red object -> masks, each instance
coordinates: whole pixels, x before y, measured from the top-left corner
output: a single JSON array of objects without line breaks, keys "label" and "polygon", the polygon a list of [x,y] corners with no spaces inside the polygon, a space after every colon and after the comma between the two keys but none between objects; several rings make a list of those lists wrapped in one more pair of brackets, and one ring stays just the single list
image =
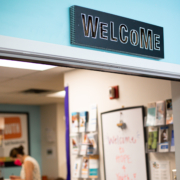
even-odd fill
[{"label": "red object", "polygon": [[48,177],[44,175],[43,177],[42,175],[42,180],[48,180]]},{"label": "red object", "polygon": [[110,99],[118,99],[119,97],[119,86],[111,86],[115,91],[115,96],[114,97],[110,97]]},{"label": "red object", "polygon": [[14,162],[14,164],[18,166],[22,166],[22,164],[20,160],[18,159],[17,158]]}]

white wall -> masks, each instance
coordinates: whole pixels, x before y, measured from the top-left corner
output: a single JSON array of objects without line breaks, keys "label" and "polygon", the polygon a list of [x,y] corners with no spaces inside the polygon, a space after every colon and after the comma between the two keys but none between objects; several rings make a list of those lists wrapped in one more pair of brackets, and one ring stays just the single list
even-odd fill
[{"label": "white wall", "polygon": [[173,82],[171,83],[172,91],[172,95],[173,107],[173,111],[174,127],[175,143],[176,152],[175,157],[176,155],[176,163],[177,173],[177,177],[180,177],[180,145],[179,141],[180,133],[179,129],[180,125],[180,119],[179,121],[180,113],[180,109],[179,111],[180,103],[180,82]]},{"label": "white wall", "polygon": [[[70,118],[72,112],[76,112],[85,110],[89,110],[90,103],[97,103],[98,107],[99,140],[100,162],[101,180],[105,179],[104,178],[103,163],[103,156],[101,136],[100,115],[102,112],[109,111],[115,109],[121,108],[122,106],[126,107],[142,105],[147,106],[147,103],[150,102],[171,98],[171,86],[170,81],[161,80],[146,78],[131,76],[109,73],[98,72],[94,71],[82,70],[73,70],[75,71],[68,72],[64,74],[64,84],[69,86],[69,98]],[[108,86],[119,85],[120,91],[120,98],[116,100],[109,100],[108,93]],[[173,153],[168,153],[170,154],[166,154],[166,159],[171,160],[171,165],[174,169],[175,163],[175,158]],[[160,159],[164,159],[164,156],[162,155],[159,156],[155,154],[151,154],[150,157],[152,159]],[[71,169],[72,169],[74,162],[75,157],[71,155]]]},{"label": "white wall", "polygon": [[[65,148],[65,131],[64,112],[64,105],[62,104],[52,104],[48,105],[45,105],[41,106],[41,136],[42,154],[42,175],[45,175],[49,177],[49,178],[66,177],[66,169]],[[48,142],[46,132],[47,128],[53,130],[54,134],[53,138],[55,142]],[[54,156],[50,158],[47,154],[47,148],[53,148],[54,152]]]}]

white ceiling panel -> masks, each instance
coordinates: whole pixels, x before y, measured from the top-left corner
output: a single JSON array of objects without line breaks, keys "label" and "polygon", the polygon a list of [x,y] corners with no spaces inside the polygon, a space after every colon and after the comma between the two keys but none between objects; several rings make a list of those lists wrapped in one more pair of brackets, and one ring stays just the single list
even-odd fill
[{"label": "white ceiling panel", "polygon": [[56,67],[57,68],[53,68],[45,71],[38,72],[25,76],[21,77],[21,79],[29,80],[40,81],[50,81],[56,79],[65,72],[68,71],[72,70],[72,68]]},{"label": "white ceiling panel", "polygon": [[16,86],[14,87],[10,87],[12,88],[3,86],[0,84],[0,96],[2,92],[4,95],[4,93],[7,94],[16,92],[20,92],[26,89],[24,89],[24,88]]},{"label": "white ceiling panel", "polygon": [[0,67],[0,103],[11,104],[25,104],[38,105],[56,103],[62,103],[64,102],[64,98],[57,98],[47,97],[46,94],[26,94],[20,93],[23,91],[29,89],[38,89],[51,90],[54,92],[64,90],[64,77],[63,73],[67,71],[73,70],[72,68],[56,67],[48,70],[42,71],[27,70],[21,69],[2,67]]},{"label": "white ceiling panel", "polygon": [[0,75],[0,83],[6,81],[11,79],[6,77],[1,77]]},{"label": "white ceiling panel", "polygon": [[7,95],[3,94],[0,94],[0,104],[23,104],[40,105],[44,104],[59,103],[64,103],[64,99],[62,98],[51,98],[40,96],[28,96],[24,97],[26,96],[16,95],[17,96],[13,95],[12,96],[5,94]]},{"label": "white ceiling panel", "polygon": [[15,78],[16,78],[24,76],[37,72],[40,72],[38,71],[33,70],[29,70],[14,68],[0,67],[0,77]]},{"label": "white ceiling panel", "polygon": [[21,89],[25,89],[23,90],[29,89],[33,89],[31,88],[38,89],[42,89],[59,91],[64,89],[63,87],[63,83],[60,78],[56,81],[42,82],[30,80],[26,81],[28,80],[16,79],[10,80],[0,83],[0,86],[4,86],[4,88],[8,88]]}]

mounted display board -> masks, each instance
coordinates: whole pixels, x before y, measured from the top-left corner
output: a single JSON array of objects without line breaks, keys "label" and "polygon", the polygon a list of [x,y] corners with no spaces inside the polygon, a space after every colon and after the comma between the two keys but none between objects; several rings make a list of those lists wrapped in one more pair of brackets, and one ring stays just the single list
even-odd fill
[{"label": "mounted display board", "polygon": [[[145,149],[144,132],[143,119],[143,115],[144,107],[132,107],[134,108],[121,109],[103,113],[101,114],[102,134],[103,140],[104,158],[104,162],[105,180],[147,180],[147,173],[146,160]],[[122,122],[127,127],[121,128],[117,126]]]},{"label": "mounted display board", "polygon": [[98,11],[77,6],[73,6],[70,8],[71,20],[71,43],[77,45],[87,46],[109,50],[140,55],[147,56],[155,58],[164,58],[164,51],[163,32],[163,28],[161,27],[134,20],[122,17]]},{"label": "mounted display board", "polygon": [[1,161],[4,162],[6,168],[7,167],[15,166],[13,161],[12,160],[9,156],[10,152],[12,149],[17,147],[22,146],[24,147],[24,151],[26,155],[30,155],[30,153],[29,148],[30,150],[29,141],[29,136],[28,113],[20,113],[4,112],[0,112],[0,119],[4,124],[2,131],[3,133],[3,139],[1,139],[0,148],[4,149],[1,155]]}]

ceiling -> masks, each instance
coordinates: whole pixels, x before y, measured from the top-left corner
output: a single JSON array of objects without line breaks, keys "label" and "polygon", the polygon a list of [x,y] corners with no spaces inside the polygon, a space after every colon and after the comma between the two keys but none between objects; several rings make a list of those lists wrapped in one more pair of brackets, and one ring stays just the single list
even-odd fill
[{"label": "ceiling", "polygon": [[39,89],[50,90],[53,92],[64,90],[64,88],[63,73],[72,70],[71,68],[57,67],[48,70],[42,71],[33,70],[29,70],[14,68],[0,67],[0,103],[11,104],[25,104],[38,105],[54,103],[64,103],[64,98],[47,97],[47,93],[37,94],[25,94],[21,92],[28,89]]}]

